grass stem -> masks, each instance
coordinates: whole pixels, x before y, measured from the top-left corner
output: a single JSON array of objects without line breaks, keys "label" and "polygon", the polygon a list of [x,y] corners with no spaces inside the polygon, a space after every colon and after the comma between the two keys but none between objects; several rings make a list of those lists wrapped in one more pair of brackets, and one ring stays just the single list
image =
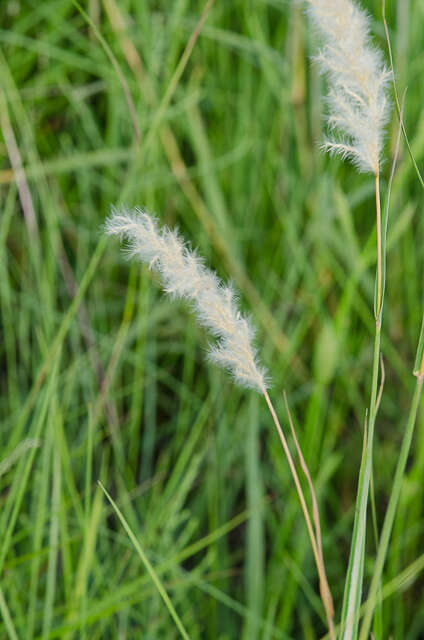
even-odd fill
[{"label": "grass stem", "polygon": [[316,565],[319,577],[321,598],[324,606],[331,640],[336,640],[334,625],[334,611],[332,598],[326,574],[321,547],[318,545],[316,535],[313,528],[311,519],[304,494],[294,462],[289,448],[277,415],[269,396],[264,388],[263,394],[266,401],[282,444],[289,466],[296,488],[301,505],[310,539]]},{"label": "grass stem", "polygon": [[420,373],[417,377],[415,389],[406,428],[402,442],[401,449],[396,469],[391,493],[385,517],[378,550],[372,579],[360,635],[360,640],[365,640],[368,638],[375,606],[377,594],[388,549],[389,543],[400,495],[404,475],[410,449],[418,411],[419,404],[422,392],[424,373],[423,374],[424,362],[424,358]]},{"label": "grass stem", "polygon": [[376,302],[376,307],[375,311],[376,315],[376,321],[381,324],[382,291],[382,232],[381,215],[380,192],[380,187],[379,172],[377,172],[375,176],[375,187],[376,209],[376,221],[377,243],[377,272],[376,279],[377,283]]},{"label": "grass stem", "polygon": [[377,261],[375,311],[376,329],[375,333],[369,418],[367,431],[366,444],[361,465],[356,504],[354,525],[348,569],[346,580],[342,617],[343,640],[352,640],[357,637],[359,616],[359,608],[361,603],[366,534],[367,506],[372,470],[373,440],[376,416],[378,408],[377,396],[380,358],[382,298],[384,293],[382,285],[382,270],[381,215],[379,179],[379,175],[377,171],[375,178],[376,212],[377,240]]}]

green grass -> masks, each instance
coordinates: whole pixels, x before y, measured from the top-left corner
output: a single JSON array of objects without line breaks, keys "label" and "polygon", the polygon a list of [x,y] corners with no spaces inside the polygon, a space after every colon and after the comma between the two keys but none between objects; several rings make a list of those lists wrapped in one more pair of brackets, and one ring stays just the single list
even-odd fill
[{"label": "green grass", "polygon": [[[185,306],[165,299],[147,268],[124,262],[117,242],[103,237],[100,228],[112,204],[141,205],[156,213],[162,222],[179,227],[223,278],[232,278],[257,326],[261,357],[273,375],[273,400],[288,434],[282,390],[286,389],[302,448],[316,485],[322,518],[324,553],[339,622],[341,612],[372,367],[375,234],[373,180],[321,154],[317,144],[322,136],[322,85],[309,58],[316,46],[300,7],[280,0],[215,1],[189,57],[181,58],[205,6],[203,0],[149,1],[87,0],[80,4],[96,27],[94,31],[72,0],[6,1],[0,4],[0,197],[1,454],[0,459],[0,639],[169,639],[182,637],[161,596],[166,593],[190,640],[321,638],[326,631],[315,566],[295,490],[265,403],[257,394],[237,389],[225,374],[204,362],[207,339]],[[387,282],[382,337],[386,382],[375,431],[373,476],[378,526],[381,531],[415,384],[412,373],[422,317],[424,250],[423,194],[404,146],[393,184],[387,244]],[[424,637],[424,616],[420,602],[424,565],[424,420],[420,410],[384,571],[380,637],[412,640]],[[407,85],[405,120],[416,162],[424,166],[424,83],[424,8],[420,0],[392,0],[387,7],[400,92]],[[158,591],[128,534],[98,484],[99,479],[113,499],[164,591]],[[377,551],[370,518],[365,557],[364,593],[369,591]],[[393,113],[382,182],[384,198],[398,127]],[[380,45],[385,47],[380,2],[367,1]],[[128,87],[141,136],[138,144],[122,77]],[[15,179],[11,167],[26,169]],[[108,56],[97,34],[111,47]],[[122,31],[117,10],[128,26]]]}]

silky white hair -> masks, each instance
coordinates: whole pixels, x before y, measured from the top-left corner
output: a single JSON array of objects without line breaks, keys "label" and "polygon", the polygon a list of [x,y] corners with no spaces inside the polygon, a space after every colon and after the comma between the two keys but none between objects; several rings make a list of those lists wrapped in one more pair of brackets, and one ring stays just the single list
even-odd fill
[{"label": "silky white hair", "polygon": [[236,382],[242,386],[255,389],[263,394],[268,385],[266,371],[258,364],[256,352],[253,346],[254,331],[248,317],[243,316],[238,308],[237,298],[231,286],[223,283],[214,272],[205,267],[203,260],[187,244],[177,231],[164,227],[160,228],[156,219],[142,210],[121,208],[121,210],[113,209],[105,224],[105,230],[108,235],[118,235],[127,241],[126,251],[129,257],[134,257],[146,263],[160,274],[164,291],[174,298],[182,298],[191,302],[200,324],[209,330],[217,339],[216,343],[210,346],[209,353],[210,360],[231,372]]},{"label": "silky white hair", "polygon": [[389,113],[389,102],[387,98],[387,87],[392,74],[384,65],[381,52],[372,45],[370,39],[370,18],[353,0],[306,0],[308,14],[323,40],[323,46],[315,58],[322,73],[326,75],[329,85],[327,101],[329,113],[327,120],[332,137],[325,141],[323,148],[329,152],[351,160],[360,171],[379,173],[380,156],[383,143],[384,129]]}]

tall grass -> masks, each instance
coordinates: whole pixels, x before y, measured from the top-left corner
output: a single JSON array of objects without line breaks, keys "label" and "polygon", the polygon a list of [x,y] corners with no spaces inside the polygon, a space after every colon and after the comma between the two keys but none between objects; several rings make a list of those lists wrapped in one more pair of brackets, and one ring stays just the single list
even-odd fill
[{"label": "tall grass", "polygon": [[[205,338],[184,307],[159,296],[147,269],[121,263],[98,231],[112,202],[146,206],[191,237],[219,276],[231,277],[258,329],[262,359],[272,371],[276,413],[284,422],[286,389],[300,445],[314,481],[320,506],[324,555],[337,613],[341,611],[363,437],[364,411],[371,378],[376,235],[370,215],[373,205],[373,181],[321,153],[323,86],[310,59],[317,47],[300,5],[278,1],[215,3],[195,40],[191,40],[204,10],[204,1],[127,3],[89,0],[82,5],[98,34],[71,0],[51,0],[37,4],[5,2],[1,7],[0,101],[3,161],[0,173],[2,211],[0,219],[1,409],[2,427],[0,545],[0,638],[175,638],[179,632],[146,568],[96,480],[101,480],[149,562],[189,638],[319,638],[327,631],[312,553],[288,469],[260,398],[233,387],[220,372],[204,363]],[[413,391],[412,371],[422,314],[423,223],[420,214],[422,193],[412,164],[402,146],[392,189],[387,245],[387,284],[381,342],[386,378],[376,426],[373,481],[379,541],[375,543],[369,517],[364,560],[364,610],[378,608],[375,638],[421,638],[424,627],[419,601],[423,563],[422,417],[418,409],[415,440],[408,456],[412,416],[407,423]],[[423,8],[418,0],[388,4],[387,13],[399,88],[409,85],[403,117],[415,160],[421,167],[423,150],[422,94]],[[374,563],[385,537],[383,524],[404,434],[401,480],[382,562]],[[399,125],[391,119],[380,187],[385,194]],[[121,79],[97,36],[104,38],[128,87],[140,132],[139,143]],[[375,42],[385,47],[379,2],[368,2]],[[378,575],[374,598],[366,599],[374,575]]]}]

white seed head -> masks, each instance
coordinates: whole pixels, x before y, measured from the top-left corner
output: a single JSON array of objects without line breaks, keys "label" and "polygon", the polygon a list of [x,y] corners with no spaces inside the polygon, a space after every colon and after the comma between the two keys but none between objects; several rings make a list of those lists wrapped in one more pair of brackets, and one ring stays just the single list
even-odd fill
[{"label": "white seed head", "polygon": [[202,259],[192,250],[178,233],[165,227],[160,228],[156,220],[146,212],[136,209],[129,211],[124,208],[120,210],[113,209],[105,224],[105,230],[108,235],[118,235],[127,241],[126,251],[129,257],[135,257],[160,274],[164,291],[174,298],[182,298],[191,302],[200,324],[209,330],[217,340],[210,348],[209,353],[210,360],[231,372],[236,382],[241,385],[262,392],[268,387],[266,371],[258,364],[256,352],[253,346],[254,331],[248,318],[242,315],[238,308],[237,299],[232,287],[221,282],[217,275],[206,267]]},{"label": "white seed head", "polygon": [[388,118],[389,104],[387,97],[387,87],[392,74],[384,65],[381,52],[372,46],[370,39],[370,18],[351,0],[306,0],[309,14],[313,23],[322,37],[323,45],[315,59],[319,65],[321,72],[327,76],[329,87],[327,101],[329,114],[327,120],[331,136],[322,144],[325,150],[351,160],[362,171],[378,174],[385,127]]}]

